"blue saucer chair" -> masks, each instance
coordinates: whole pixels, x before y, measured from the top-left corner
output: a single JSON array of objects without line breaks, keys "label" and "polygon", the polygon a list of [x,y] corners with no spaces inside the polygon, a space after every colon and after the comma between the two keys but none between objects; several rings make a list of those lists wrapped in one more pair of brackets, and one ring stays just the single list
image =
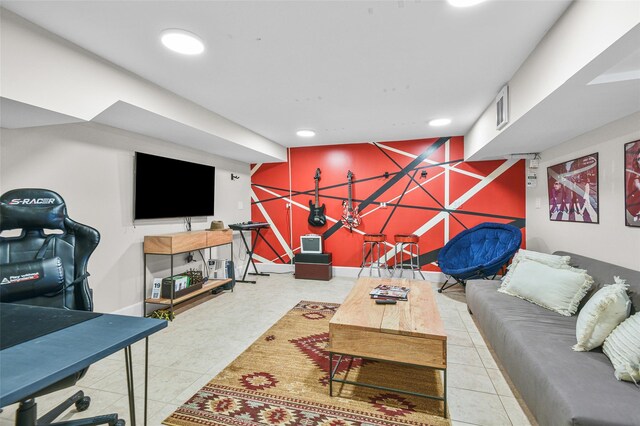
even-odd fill
[{"label": "blue saucer chair", "polygon": [[[439,293],[457,283],[464,287],[468,279],[492,279],[510,260],[520,247],[522,236],[520,229],[511,225],[487,222],[461,232],[448,242],[439,252],[437,262],[442,272],[447,276],[447,280],[438,291]],[[447,286],[451,279],[456,280]]]}]

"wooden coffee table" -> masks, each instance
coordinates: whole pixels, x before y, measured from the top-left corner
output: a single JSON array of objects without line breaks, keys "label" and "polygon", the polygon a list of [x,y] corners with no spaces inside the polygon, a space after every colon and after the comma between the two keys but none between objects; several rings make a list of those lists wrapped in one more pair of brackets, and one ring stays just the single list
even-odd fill
[{"label": "wooden coffee table", "polygon": [[[338,309],[329,324],[330,343],[327,349],[330,354],[330,396],[333,392],[333,382],[364,386],[372,388],[391,391],[444,401],[444,417],[447,416],[446,396],[447,338],[434,297],[430,282],[405,279],[379,278],[359,278],[344,302]],[[444,371],[444,392],[442,396],[430,395],[339,379],[334,377],[343,355],[395,363],[408,364],[414,366],[431,368]],[[380,284],[403,286],[411,289],[407,301],[399,301],[394,305],[377,305],[368,293]],[[334,354],[339,356],[336,366],[332,367]]]}]

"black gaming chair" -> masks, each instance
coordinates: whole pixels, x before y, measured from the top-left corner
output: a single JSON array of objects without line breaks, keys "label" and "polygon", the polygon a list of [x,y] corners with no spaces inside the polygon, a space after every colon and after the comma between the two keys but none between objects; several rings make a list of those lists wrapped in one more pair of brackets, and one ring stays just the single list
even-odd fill
[{"label": "black gaming chair", "polygon": [[[93,311],[92,293],[87,281],[87,261],[100,241],[100,235],[95,229],[72,220],[68,217],[64,200],[56,193],[50,190],[29,188],[12,190],[0,196],[0,232],[21,229],[20,235],[11,237],[0,237],[0,266],[3,277],[38,271],[37,279],[18,282],[8,282],[5,278],[0,286],[0,301],[73,310]],[[16,426],[50,424],[74,403],[78,412],[89,408],[90,400],[81,390],[38,420],[35,398],[73,385],[87,372],[86,368],[22,400],[17,411]],[[114,414],[85,419],[64,422],[65,425],[124,425],[124,421]]]}]

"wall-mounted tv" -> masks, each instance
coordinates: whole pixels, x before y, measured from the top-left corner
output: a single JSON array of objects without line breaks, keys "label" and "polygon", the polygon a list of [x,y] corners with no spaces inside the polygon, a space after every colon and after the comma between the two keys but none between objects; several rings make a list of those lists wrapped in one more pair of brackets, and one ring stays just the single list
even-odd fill
[{"label": "wall-mounted tv", "polygon": [[135,156],[134,185],[134,220],[185,217],[208,216],[214,216],[215,175],[215,167],[137,152]]}]

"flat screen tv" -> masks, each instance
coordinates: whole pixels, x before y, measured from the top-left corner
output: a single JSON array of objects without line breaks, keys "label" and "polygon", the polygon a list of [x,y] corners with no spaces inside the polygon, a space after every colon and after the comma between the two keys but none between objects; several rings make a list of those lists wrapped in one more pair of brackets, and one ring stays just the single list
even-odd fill
[{"label": "flat screen tv", "polygon": [[208,216],[214,216],[215,175],[215,167],[142,153],[136,151],[135,155],[134,186],[134,220],[185,217]]}]

